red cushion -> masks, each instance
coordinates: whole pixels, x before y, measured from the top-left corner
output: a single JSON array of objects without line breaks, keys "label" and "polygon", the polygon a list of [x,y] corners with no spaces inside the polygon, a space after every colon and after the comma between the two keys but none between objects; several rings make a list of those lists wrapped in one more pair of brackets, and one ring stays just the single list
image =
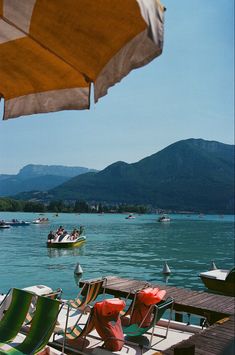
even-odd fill
[{"label": "red cushion", "polygon": [[95,327],[98,333],[105,343],[104,344],[105,348],[111,351],[120,351],[124,343],[124,337],[121,325],[120,316],[120,312],[125,306],[125,302],[116,298],[112,298],[114,299],[109,299],[96,303],[94,307],[94,317]]},{"label": "red cushion", "polygon": [[137,298],[138,300],[146,305],[151,305],[159,303],[164,297],[166,293],[166,291],[164,290],[160,290],[157,288],[153,288],[149,287],[140,291],[137,295]]},{"label": "red cushion", "polygon": [[111,299],[107,299],[101,302],[100,301],[101,305],[102,311],[101,311],[104,316],[106,316],[110,315],[114,313],[120,312],[124,309],[125,305],[125,303],[124,301],[119,299],[120,298],[115,298]]}]

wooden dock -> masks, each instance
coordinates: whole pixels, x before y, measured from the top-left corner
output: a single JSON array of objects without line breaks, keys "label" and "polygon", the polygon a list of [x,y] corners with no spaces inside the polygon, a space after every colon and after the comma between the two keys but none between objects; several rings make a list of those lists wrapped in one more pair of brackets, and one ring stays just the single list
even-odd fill
[{"label": "wooden dock", "polygon": [[[235,322],[234,315],[233,315],[226,319],[223,323],[216,323],[198,334],[194,335],[188,340],[184,341],[176,345],[182,348],[187,348],[187,344],[194,344],[195,348],[195,355],[233,355],[235,352],[235,331],[234,326]],[[174,355],[175,346],[164,351],[162,354],[167,355]]]},{"label": "wooden dock", "polygon": [[[193,343],[195,347],[195,355],[228,355],[233,354],[230,349],[232,346],[234,350],[235,333],[234,332],[235,298],[230,296],[226,296],[200,291],[194,291],[187,289],[162,285],[154,284],[152,282],[151,286],[167,290],[166,297],[170,296],[175,299],[174,310],[177,312],[184,312],[201,316],[206,318],[211,326],[207,328],[200,333],[183,342],[180,346],[185,347],[189,344]],[[107,277],[106,293],[113,295],[116,297],[126,297],[129,293],[131,298],[132,298],[136,290],[143,288],[146,284],[146,281],[127,279],[111,276]],[[163,354],[168,355],[174,355],[174,347],[173,347],[161,353]],[[82,286],[85,281],[81,281],[79,286]],[[93,281],[91,280],[86,280],[86,282]]]}]

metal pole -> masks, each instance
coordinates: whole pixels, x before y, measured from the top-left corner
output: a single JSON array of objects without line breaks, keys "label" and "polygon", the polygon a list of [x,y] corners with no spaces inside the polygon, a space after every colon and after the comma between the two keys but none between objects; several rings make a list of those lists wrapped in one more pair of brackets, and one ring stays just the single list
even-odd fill
[{"label": "metal pole", "polygon": [[69,314],[69,308],[70,310],[69,306],[67,306],[68,308],[67,310],[66,321],[64,334],[63,341],[62,350],[62,354],[64,354],[65,345],[66,339],[66,334],[68,322]]}]

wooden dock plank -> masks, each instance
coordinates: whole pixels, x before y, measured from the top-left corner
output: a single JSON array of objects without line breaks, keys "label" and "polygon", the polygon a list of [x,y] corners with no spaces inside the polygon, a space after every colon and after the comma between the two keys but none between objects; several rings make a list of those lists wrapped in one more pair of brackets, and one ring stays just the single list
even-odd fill
[{"label": "wooden dock plank", "polygon": [[225,299],[219,295],[212,295],[208,294],[208,293],[204,295],[200,293],[201,294],[194,295],[190,298],[188,298],[182,301],[182,303],[186,305],[191,305],[192,303],[195,307],[206,308],[207,308],[209,303],[211,309],[215,309],[213,310],[218,311],[233,313],[234,303],[234,299],[232,300],[228,299],[231,297],[228,297]]},{"label": "wooden dock plank", "polygon": [[[182,311],[194,313],[200,315],[205,316],[209,313],[214,313],[218,315],[220,313],[223,315],[230,314],[234,314],[235,310],[234,297],[229,296],[217,295],[217,294],[200,291],[193,291],[193,290],[175,287],[160,285],[153,283],[152,282],[152,286],[167,290],[166,297],[170,296],[175,299],[175,306],[174,306],[177,311]],[[146,285],[146,281],[140,280],[136,280],[124,278],[113,276],[107,276],[106,292],[119,297],[120,296],[125,297],[131,292],[130,298],[133,297],[135,290],[141,289]],[[84,281],[80,281],[80,285],[82,285]]]},{"label": "wooden dock plank", "polygon": [[[227,352],[229,347],[234,343],[234,315],[225,322],[221,324],[216,324],[208,328],[202,332],[191,337],[191,338],[180,343],[182,345],[186,344],[190,342],[195,344],[195,355],[217,355],[221,354],[226,355],[231,352]],[[162,353],[165,355],[174,355],[174,346],[173,346]]]}]

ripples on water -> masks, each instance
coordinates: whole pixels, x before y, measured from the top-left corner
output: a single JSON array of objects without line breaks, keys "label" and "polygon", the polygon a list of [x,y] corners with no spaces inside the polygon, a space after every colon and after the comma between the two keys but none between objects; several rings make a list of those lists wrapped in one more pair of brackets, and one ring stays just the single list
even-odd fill
[{"label": "ripples on water", "polygon": [[[198,276],[200,272],[208,270],[213,259],[218,268],[230,269],[234,263],[234,216],[206,216],[199,218],[196,214],[189,217],[185,215],[173,215],[170,223],[157,223],[157,215],[146,215],[138,216],[134,219],[126,220],[124,215],[61,214],[57,217],[47,213],[50,223],[46,225],[33,225],[22,227],[12,227],[7,230],[0,230],[0,261],[1,275],[0,292],[5,292],[11,287],[24,287],[35,284],[44,284],[54,288],[63,287],[64,297],[71,297],[76,296],[78,279],[74,277],[74,268],[78,261],[84,270],[83,278],[92,278],[101,276],[114,275],[122,277],[139,279],[164,284],[166,282],[162,274],[163,263],[167,261],[172,273],[167,281],[168,285],[186,287],[199,290],[204,288]],[[84,225],[86,230],[87,242],[83,247],[69,250],[63,249],[47,249],[46,244],[47,235],[50,230],[55,230],[59,225],[63,225],[70,232],[75,226]],[[31,221],[39,215],[34,214],[12,213],[1,213],[0,219],[8,220],[14,218]]]}]

